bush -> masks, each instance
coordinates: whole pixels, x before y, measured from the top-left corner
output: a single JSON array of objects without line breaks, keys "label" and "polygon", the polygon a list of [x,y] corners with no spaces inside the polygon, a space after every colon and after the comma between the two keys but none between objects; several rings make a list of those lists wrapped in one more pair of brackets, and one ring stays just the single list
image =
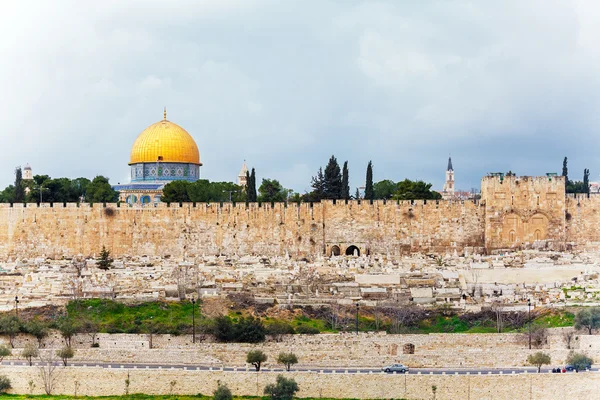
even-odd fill
[{"label": "bush", "polygon": [[101,345],[97,342],[94,343],[90,346],[93,348],[99,348],[100,346]]},{"label": "bush", "polygon": [[270,384],[266,386],[264,390],[264,394],[268,396],[272,400],[292,400],[296,392],[300,390],[295,380],[291,379],[286,379],[283,375],[278,375],[276,379],[276,384]]},{"label": "bush", "polygon": [[251,316],[246,318],[241,318],[235,329],[236,333],[236,342],[253,343],[257,343],[261,342],[265,340],[266,332],[265,326],[260,319]]},{"label": "bush", "polygon": [[247,353],[247,357],[246,362],[253,365],[258,373],[259,370],[260,372],[261,364],[267,360],[267,356],[260,350],[252,350]]},{"label": "bush", "polygon": [[281,341],[283,335],[292,334],[296,333],[293,327],[290,323],[282,321],[275,321],[270,324],[266,326],[266,333],[274,338],[277,342]]},{"label": "bush", "polygon": [[571,353],[567,358],[566,362],[574,367],[577,371],[582,370],[586,370],[584,369],[590,368],[593,363],[593,360],[584,354],[578,353]]},{"label": "bush", "polygon": [[315,334],[319,334],[320,330],[317,328],[307,325],[303,324],[299,324],[295,329],[295,332],[299,334],[311,334],[309,335]]},{"label": "bush", "polygon": [[232,400],[233,397],[230,389],[225,385],[222,385],[219,381],[218,384],[218,388],[214,391],[213,396],[213,400]]},{"label": "bush", "polygon": [[7,376],[3,375],[0,375],[0,393],[5,393],[10,389],[12,388],[10,380]]}]

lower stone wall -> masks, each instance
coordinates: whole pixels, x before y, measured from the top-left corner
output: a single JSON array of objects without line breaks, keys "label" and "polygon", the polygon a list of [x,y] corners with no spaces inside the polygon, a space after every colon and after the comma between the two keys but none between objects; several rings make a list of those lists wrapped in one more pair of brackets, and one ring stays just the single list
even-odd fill
[{"label": "lower stone wall", "polygon": [[[452,400],[460,399],[497,400],[532,399],[553,399],[564,394],[573,399],[594,399],[600,389],[600,374],[596,373],[493,375],[402,375],[377,373],[371,374],[327,374],[308,372],[286,372],[284,376],[294,378],[300,387],[299,397],[362,398],[390,398]],[[226,384],[235,395],[261,395],[265,385],[275,382],[277,373],[162,370],[135,370],[67,367],[59,367],[54,393],[69,395],[119,395],[125,393],[125,380],[130,379],[129,393],[162,394],[212,394],[219,382]],[[12,383],[12,393],[31,394],[44,393],[44,385],[37,367],[15,367],[1,366],[0,373],[8,376]],[[436,386],[435,398],[432,390]]]},{"label": "lower stone wall", "polygon": [[[72,344],[76,350],[74,361],[136,363],[172,363],[246,367],[245,357],[248,351],[259,348],[269,356],[267,364],[271,367],[277,367],[275,361],[279,353],[291,351],[297,355],[301,366],[320,367],[380,367],[390,363],[401,362],[413,368],[438,368],[509,367],[526,366],[527,356],[540,350],[550,355],[555,366],[564,364],[569,352],[562,336],[562,329],[551,329],[547,344],[541,349],[528,349],[526,337],[522,334],[452,334],[400,335],[363,333],[359,335],[347,334],[294,335],[284,336],[280,342],[270,341],[258,344],[200,342],[193,344],[190,336],[153,335],[153,348],[149,350],[149,335],[125,334],[98,334],[99,348],[91,348],[91,338],[87,335],[78,335],[73,338]],[[574,351],[583,352],[594,359],[596,363],[600,362],[600,335],[578,335],[572,339],[571,347]],[[30,335],[20,335],[15,341],[14,358],[18,358],[22,347],[29,343],[38,344]],[[44,348],[60,348],[64,343],[56,331],[44,341]],[[415,354],[403,354],[403,346],[409,342],[415,346]],[[1,338],[0,343],[7,343],[7,338]]]}]

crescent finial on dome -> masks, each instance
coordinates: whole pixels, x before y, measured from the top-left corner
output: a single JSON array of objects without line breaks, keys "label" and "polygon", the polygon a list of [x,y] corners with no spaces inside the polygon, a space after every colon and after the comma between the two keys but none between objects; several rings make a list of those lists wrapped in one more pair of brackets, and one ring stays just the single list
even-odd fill
[{"label": "crescent finial on dome", "polygon": [[166,122],[167,110],[166,112],[166,107],[165,105],[164,110],[163,116],[164,114],[164,119]]}]

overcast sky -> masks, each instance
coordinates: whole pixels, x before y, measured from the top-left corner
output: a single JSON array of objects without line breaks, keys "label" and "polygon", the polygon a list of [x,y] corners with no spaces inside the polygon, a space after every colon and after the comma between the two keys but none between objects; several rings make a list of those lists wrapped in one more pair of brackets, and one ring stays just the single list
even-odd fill
[{"label": "overcast sky", "polygon": [[489,172],[512,170],[521,176],[560,172],[564,155],[569,157],[570,177],[581,179],[584,167],[591,169],[591,181],[600,180],[597,154],[600,147],[600,2],[595,0],[353,1],[301,0],[176,0],[30,1],[3,1],[0,16],[0,109],[1,135],[0,184],[2,188],[14,181],[14,167],[30,163],[35,174],[70,177],[107,175],[113,183],[129,181],[129,151],[139,132],[160,119],[166,105],[169,119],[187,129],[199,145],[204,179],[234,181],[245,158],[257,171],[258,178],[278,178],[284,186],[302,192],[310,189],[310,179],[333,153],[340,161],[349,160],[352,192],[363,184],[367,162],[373,159],[375,180],[423,179],[442,189],[448,155],[452,154],[457,189],[478,188],[481,176]]}]

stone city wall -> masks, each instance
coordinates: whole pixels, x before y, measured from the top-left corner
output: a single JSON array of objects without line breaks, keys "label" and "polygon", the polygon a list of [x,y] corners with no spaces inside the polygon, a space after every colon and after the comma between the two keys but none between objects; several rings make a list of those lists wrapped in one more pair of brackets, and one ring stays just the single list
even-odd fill
[{"label": "stone city wall", "polygon": [[465,201],[376,201],[372,203],[365,201],[327,201],[311,204],[230,204],[160,204],[148,207],[89,204],[0,204],[0,258],[87,256],[98,254],[104,244],[116,256],[140,255],[184,257],[220,254],[256,254],[264,256],[288,255],[299,258],[335,254],[370,254],[399,255],[413,252],[452,253],[479,253],[496,249],[519,248],[541,243],[550,243],[552,248],[562,249],[566,246],[585,246],[591,243],[600,243],[600,235],[596,227],[600,221],[600,196],[588,198],[565,197],[564,177],[501,177],[491,176],[482,178],[482,202]]},{"label": "stone city wall", "polygon": [[0,258],[47,257],[58,258],[80,254],[86,256],[97,255],[102,247],[106,246],[114,256],[139,255],[185,257],[208,254],[256,254],[267,256],[288,254],[293,257],[299,257],[329,254],[335,245],[342,254],[366,253],[393,254],[415,251],[462,251],[466,247],[482,248],[483,244],[483,208],[472,202],[387,202],[339,202],[326,201],[313,204],[229,204],[159,204],[155,207],[140,208],[120,207],[115,204],[65,204],[13,204],[0,204]]},{"label": "stone city wall", "polygon": [[[530,399],[554,399],[562,393],[573,399],[589,399],[596,398],[600,385],[600,376],[597,372],[561,374],[475,375],[408,375],[379,373],[351,374],[342,373],[326,374],[315,372],[284,372],[284,376],[295,379],[300,389],[297,397],[360,398],[390,398],[452,400],[458,399],[499,400]],[[186,370],[106,369],[91,367],[58,367],[59,374],[53,392],[69,395],[121,395],[125,393],[166,394],[212,394],[219,383],[227,385],[235,395],[261,396],[265,385],[275,382],[277,373],[269,372],[235,372]],[[13,384],[12,393],[32,393],[43,394],[44,385],[37,367],[0,366],[0,374],[7,375]],[[129,386],[126,390],[125,380],[129,380]]]}]

